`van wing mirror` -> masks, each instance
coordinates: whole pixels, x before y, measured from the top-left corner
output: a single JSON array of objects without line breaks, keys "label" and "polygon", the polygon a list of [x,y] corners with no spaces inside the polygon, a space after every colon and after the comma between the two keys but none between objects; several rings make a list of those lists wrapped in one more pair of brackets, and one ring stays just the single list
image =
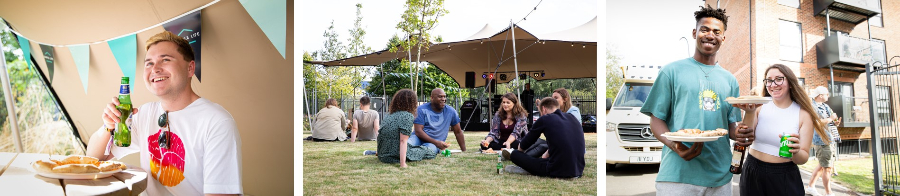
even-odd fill
[{"label": "van wing mirror", "polygon": [[606,110],[610,110],[611,109],[612,105],[613,98],[606,98]]}]

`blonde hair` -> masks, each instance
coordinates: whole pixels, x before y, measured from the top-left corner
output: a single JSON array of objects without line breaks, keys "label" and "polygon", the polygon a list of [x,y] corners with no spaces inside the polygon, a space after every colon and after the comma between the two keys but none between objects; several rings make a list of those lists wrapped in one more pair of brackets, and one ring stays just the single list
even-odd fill
[{"label": "blonde hair", "polygon": [[553,93],[559,93],[562,99],[563,97],[563,101],[564,102],[560,103],[559,109],[563,111],[563,112],[567,112],[572,106],[571,98],[569,93],[568,92],[565,88],[559,88],[553,91]]},{"label": "blonde hair", "polygon": [[178,52],[183,56],[186,61],[194,61],[194,54],[190,45],[188,41],[183,38],[176,35],[168,31],[164,31],[153,36],[149,38],[146,42],[146,50],[149,50],[150,47],[158,43],[167,41],[172,42],[178,47]]}]

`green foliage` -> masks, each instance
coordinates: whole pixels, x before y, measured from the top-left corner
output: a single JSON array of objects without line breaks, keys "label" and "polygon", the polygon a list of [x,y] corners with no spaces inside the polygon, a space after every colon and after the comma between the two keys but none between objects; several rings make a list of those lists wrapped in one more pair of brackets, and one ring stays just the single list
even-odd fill
[{"label": "green foliage", "polygon": [[[443,0],[407,0],[405,7],[406,9],[401,16],[402,20],[395,26],[410,37],[399,44],[411,54],[414,46],[416,49],[416,65],[412,73],[418,73],[421,67],[421,55],[423,47],[427,52],[433,37],[430,32],[437,26],[438,19],[449,12],[443,8]],[[412,82],[414,84],[419,84],[418,75],[414,75]],[[391,47],[391,51],[396,51],[397,47]],[[413,86],[412,90],[417,90],[417,86]]]},{"label": "green foliage", "polygon": [[620,62],[621,58],[617,56],[614,52],[612,47],[607,47],[606,56],[606,74],[607,72],[606,81],[606,98],[615,98],[624,82],[624,77],[622,71],[620,67]]},{"label": "green foliage", "polygon": [[[56,102],[51,96],[47,87],[42,81],[38,72],[27,64],[23,56],[16,35],[4,27],[0,27],[0,39],[3,43],[3,51],[7,70],[0,70],[8,72],[11,93],[15,103],[17,123],[23,144],[24,151],[28,153],[41,153],[66,155],[73,154],[84,154],[84,149],[79,138],[74,137],[73,129],[68,123]],[[0,152],[10,152],[15,150],[9,124],[7,120],[8,114],[7,105],[5,101],[0,100],[0,136]],[[0,90],[0,99],[6,96]],[[5,24],[1,18],[0,24]]]},{"label": "green foliage", "polygon": [[[375,73],[370,84],[366,89],[367,94],[371,96],[380,96],[383,94],[389,97],[393,95],[395,92],[405,88],[412,89],[409,81],[411,77],[408,71],[412,65],[405,59],[400,60],[394,60],[386,62],[379,66],[379,69],[383,68],[384,75],[381,71]],[[453,97],[460,96],[465,97],[469,96],[469,90],[459,88],[459,84],[447,74],[430,63],[424,66],[423,71],[420,75],[424,76],[419,86],[422,87],[416,93],[420,95],[430,96],[430,90],[436,88],[442,88],[448,96]],[[401,41],[399,37],[395,35],[387,43],[388,46],[399,44]],[[382,89],[382,78],[384,78],[384,84]]]}]

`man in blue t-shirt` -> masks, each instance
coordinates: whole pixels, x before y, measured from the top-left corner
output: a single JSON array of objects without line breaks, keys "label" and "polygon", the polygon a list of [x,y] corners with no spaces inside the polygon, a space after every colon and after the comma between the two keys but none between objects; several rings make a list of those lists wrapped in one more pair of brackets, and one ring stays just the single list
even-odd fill
[{"label": "man in blue t-shirt", "polygon": [[686,129],[714,130],[718,128],[727,128],[729,137],[739,145],[748,146],[753,142],[753,131],[737,124],[742,120],[740,110],[724,101],[728,97],[739,97],[739,87],[735,77],[716,62],[716,53],[725,40],[725,30],[727,26],[727,17],[724,9],[717,9],[707,6],[694,13],[696,21],[693,37],[696,41],[696,50],[693,57],[673,62],[665,66],[659,73],[645,103],[639,111],[651,117],[651,129],[655,137],[667,147],[663,149],[661,163],[656,185],[658,195],[676,194],[693,195],[732,195],[731,181],[732,175],[729,171],[732,154],[728,139],[724,137],[708,142],[681,142],[669,140],[660,134]]},{"label": "man in blue t-shirt", "polygon": [[446,94],[442,89],[436,88],[431,93],[431,102],[422,105],[417,108],[417,116],[414,121],[414,128],[415,134],[409,138],[408,143],[415,146],[425,146],[436,153],[449,147],[449,144],[445,142],[451,129],[454,133],[457,141],[462,151],[466,151],[464,136],[459,124],[460,120],[455,110],[451,107],[446,105]]}]

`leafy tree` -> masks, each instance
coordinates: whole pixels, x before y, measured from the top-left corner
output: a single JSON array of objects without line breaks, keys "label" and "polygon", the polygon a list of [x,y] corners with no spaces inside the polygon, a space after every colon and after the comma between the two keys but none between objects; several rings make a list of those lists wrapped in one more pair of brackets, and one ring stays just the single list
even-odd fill
[{"label": "leafy tree", "polygon": [[[402,20],[398,23],[396,27],[409,35],[409,38],[403,41],[400,46],[404,49],[411,55],[413,46],[416,48],[416,66],[413,66],[414,71],[411,73],[418,73],[421,64],[421,55],[423,47],[427,51],[433,38],[430,32],[437,26],[438,18],[448,13],[443,7],[444,0],[407,0],[405,5],[406,9],[401,16]],[[418,74],[414,74],[411,84],[418,84]],[[391,52],[399,49],[395,47],[391,47]],[[417,90],[416,86],[413,86],[413,91]]]},{"label": "leafy tree", "polygon": [[622,71],[620,67],[620,62],[621,58],[616,55],[611,47],[607,47],[608,49],[606,52],[606,74],[607,72],[606,81],[607,82],[606,89],[606,98],[615,98],[624,82],[624,77]]},{"label": "leafy tree", "polygon": [[[410,65],[406,59],[402,58],[386,62],[380,65],[383,72],[376,72],[372,79],[371,83],[366,90],[370,96],[380,96],[383,94],[389,97],[393,95],[398,90],[412,87],[408,81],[412,78],[410,74],[404,70],[410,70]],[[469,90],[459,88],[459,84],[454,81],[450,76],[433,65],[429,63],[423,68],[423,73],[418,75],[424,76],[422,80],[422,88],[415,93],[426,96],[430,95],[430,89],[441,88],[445,90],[446,94],[450,97],[455,97],[460,96],[465,97],[469,96]],[[403,41],[395,34],[388,42],[388,46],[396,45]],[[382,77],[384,80],[384,84],[382,87]]]},{"label": "leafy tree", "polygon": [[[336,66],[329,67],[319,66],[314,66],[319,74],[312,78],[312,81],[316,87],[312,89],[317,92],[322,91],[326,93],[325,96],[319,96],[323,98],[339,97],[345,95],[356,95],[362,92],[358,88],[365,76],[358,73],[356,67]],[[347,58],[346,47],[338,39],[338,35],[334,29],[333,20],[331,26],[323,34],[326,38],[323,49],[315,52],[313,56],[320,60],[329,61]]]}]

